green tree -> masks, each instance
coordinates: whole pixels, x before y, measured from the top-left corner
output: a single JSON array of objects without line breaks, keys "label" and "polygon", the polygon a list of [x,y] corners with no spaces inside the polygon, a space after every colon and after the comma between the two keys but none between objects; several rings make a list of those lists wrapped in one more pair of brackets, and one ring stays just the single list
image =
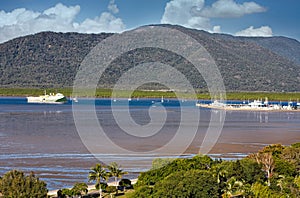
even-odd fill
[{"label": "green tree", "polygon": [[[273,177],[273,173],[275,166],[275,164],[274,159],[271,152],[260,152],[254,155],[254,156],[257,162],[258,163],[262,165],[262,170],[265,171],[267,179],[267,183],[269,187],[271,184],[271,180],[270,182],[272,175]],[[274,153],[277,153],[277,150],[278,146],[276,146],[276,152]],[[268,148],[267,146],[266,148]]]},{"label": "green tree", "polygon": [[67,188],[63,188],[60,192],[60,195],[63,197],[68,197],[66,196],[70,197],[73,196],[73,191],[72,190]]},{"label": "green tree", "polygon": [[227,198],[238,197],[244,195],[245,192],[243,188],[244,184],[242,181],[238,181],[235,177],[232,177],[224,183],[226,183],[226,186],[223,190],[224,193],[222,195],[223,198]]},{"label": "green tree", "polygon": [[72,189],[73,195],[83,195],[87,194],[88,190],[88,185],[86,183],[80,182],[82,183],[75,183],[75,184]]},{"label": "green tree", "polygon": [[283,175],[279,175],[279,178],[277,180],[277,185],[280,189],[282,193],[285,185],[286,185],[285,182],[285,176]]},{"label": "green tree", "polygon": [[294,182],[297,186],[300,191],[300,176],[296,176],[294,180]]},{"label": "green tree", "polygon": [[108,193],[109,194],[111,198],[113,197],[112,194],[116,191],[115,186],[108,186],[106,189],[106,193]]},{"label": "green tree", "polygon": [[265,186],[259,183],[256,183],[252,185],[251,190],[253,194],[253,198],[287,198],[288,196],[280,194],[277,193],[273,191],[267,186]]},{"label": "green tree", "polygon": [[153,188],[155,187],[151,186],[141,186],[137,188],[136,188],[134,192],[128,196],[130,197],[128,198],[149,198],[153,197]]},{"label": "green tree", "polygon": [[92,167],[89,173],[88,177],[89,181],[96,181],[95,188],[99,190],[100,196],[100,198],[102,198],[102,193],[101,180],[102,180],[106,181],[108,177],[108,175],[106,171],[102,165],[101,164],[97,164],[93,167]]},{"label": "green tree", "polygon": [[[279,175],[274,182],[272,182],[271,188],[272,190],[276,190],[279,192],[282,194],[287,195],[290,197],[300,197],[300,192],[298,187],[295,183],[295,179],[296,178],[282,175]],[[276,189],[275,185],[276,183],[277,188],[278,189]]]},{"label": "green tree", "polygon": [[160,181],[169,175],[175,172],[193,170],[209,170],[213,165],[217,163],[218,162],[213,161],[209,156],[203,155],[198,155],[190,159],[176,159],[172,161],[168,164],[157,169],[153,169],[149,171],[141,173],[138,179],[136,186],[151,185],[155,185],[156,182]]},{"label": "green tree", "polygon": [[46,187],[46,183],[42,181],[32,173],[26,176],[22,171],[14,170],[13,170],[6,173],[5,174],[1,180],[0,185],[0,191],[4,197],[17,198],[23,198],[34,197],[39,198],[46,197],[48,191]]},{"label": "green tree", "polygon": [[124,187],[124,189],[128,189],[132,188],[131,180],[127,179],[121,179],[119,182],[119,186]]},{"label": "green tree", "polygon": [[224,181],[228,174],[228,172],[224,167],[224,165],[223,167],[221,163],[220,165],[218,165],[214,166],[212,170],[213,174],[213,176],[217,178],[217,183],[219,183],[219,184],[223,181]]},{"label": "green tree", "polygon": [[[253,184],[257,181],[262,181],[265,179],[265,175],[263,171],[262,170],[262,166],[258,164],[255,160],[247,158],[244,159],[235,161],[224,161],[219,164],[215,165],[212,169],[219,180],[220,185],[223,189],[224,185],[224,181],[225,182],[232,177],[235,177],[237,180],[242,181],[245,183]],[[215,173],[219,172],[219,176]]]},{"label": "green tree", "polygon": [[300,148],[300,142],[296,143],[295,143],[290,146],[293,148]]},{"label": "green tree", "polygon": [[176,172],[170,175],[160,182],[156,183],[153,190],[153,197],[162,197],[160,198],[169,197],[189,197],[210,198],[219,197],[218,190],[218,185],[217,180],[210,171],[196,170],[190,170],[186,171]]},{"label": "green tree", "polygon": [[275,159],[275,167],[274,172],[279,175],[292,176],[294,177],[297,173],[295,165],[288,161],[280,158],[276,158],[278,159]]},{"label": "green tree", "polygon": [[290,147],[287,147],[285,148],[280,156],[280,158],[285,160],[292,164],[293,164],[296,169],[299,175],[300,171],[300,147],[296,146],[297,145],[299,144],[295,144]]},{"label": "green tree", "polygon": [[120,178],[121,179],[124,174],[128,174],[128,173],[123,171],[120,166],[116,162],[112,162],[108,167],[109,172],[108,175],[109,177],[113,177],[115,182],[116,194],[118,194],[118,178]]},{"label": "green tree", "polygon": [[265,147],[260,151],[258,152],[261,153],[272,153],[270,154],[274,157],[279,157],[280,155],[283,151],[285,147],[280,144],[273,144],[269,145]]},{"label": "green tree", "polygon": [[176,159],[173,158],[157,158],[152,161],[152,165],[151,169],[157,169],[167,165]]}]

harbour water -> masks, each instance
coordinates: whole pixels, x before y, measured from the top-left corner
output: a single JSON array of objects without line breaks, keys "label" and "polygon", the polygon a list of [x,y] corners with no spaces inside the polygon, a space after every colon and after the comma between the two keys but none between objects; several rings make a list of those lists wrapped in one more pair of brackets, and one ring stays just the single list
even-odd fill
[{"label": "harbour water", "polygon": [[[76,182],[87,182],[87,177],[90,167],[101,161],[112,161],[125,162],[124,170],[130,172],[129,178],[136,177],[140,171],[148,170],[155,155],[132,156],[101,152],[91,154],[78,133],[74,120],[71,101],[62,105],[40,104],[28,104],[25,98],[15,98],[1,97],[0,102],[0,176],[12,169],[18,169],[27,172],[34,171],[41,179],[46,181],[49,189],[56,189],[71,186]],[[167,143],[170,138],[174,136],[174,132],[179,127],[183,109],[186,114],[200,112],[200,121],[192,118],[186,127],[186,135],[189,136],[189,127],[198,124],[198,130],[190,145],[181,157],[189,157],[198,153],[207,129],[209,121],[215,110],[200,108],[195,106],[196,101],[186,100],[181,101],[165,99],[162,104],[161,99],[128,99],[119,100],[101,99],[91,100],[78,98],[78,105],[95,104],[96,113],[100,122],[110,138],[122,146],[130,145],[128,148],[136,151],[160,147]],[[239,158],[256,151],[269,144],[278,143],[286,145],[296,142],[300,142],[300,112],[287,112],[227,111],[222,132],[209,154],[213,157],[232,159]],[[141,126],[146,125],[150,122],[149,109],[158,114],[168,112],[168,117],[160,133],[162,134],[159,139],[147,144],[147,142],[136,142],[136,139],[127,138],[119,134],[117,123],[111,117],[111,103],[116,103],[116,111],[123,111],[128,103],[132,119]]]}]

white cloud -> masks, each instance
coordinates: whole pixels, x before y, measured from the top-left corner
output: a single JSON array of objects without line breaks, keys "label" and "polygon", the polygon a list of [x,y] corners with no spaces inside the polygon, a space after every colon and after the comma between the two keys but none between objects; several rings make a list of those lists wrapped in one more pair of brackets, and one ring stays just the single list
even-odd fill
[{"label": "white cloud", "polygon": [[17,23],[18,22],[23,23],[27,21],[37,17],[40,13],[29,11],[24,8],[20,8],[7,13],[3,11],[0,11],[0,19],[1,17],[0,23],[0,27],[2,27],[6,25],[13,25]]},{"label": "white cloud", "polygon": [[[42,12],[36,12],[22,8],[16,9],[11,12],[0,11],[0,43],[11,39],[17,37],[40,32],[43,31],[70,32],[92,33],[109,32],[119,32],[124,30],[125,26],[122,19],[115,17],[112,13],[108,12],[104,12],[99,16],[92,19],[86,19],[81,23],[77,23],[75,20],[80,11],[80,6],[66,6],[60,3],[51,8],[47,9]],[[114,13],[117,11],[117,7],[112,0],[107,8]]]},{"label": "white cloud", "polygon": [[81,24],[77,24],[75,27],[75,28],[77,32],[88,33],[109,32],[120,32],[124,30],[125,28],[125,26],[120,18],[116,18],[115,16],[110,13],[106,12],[105,12],[100,15],[100,16],[93,19],[88,19],[84,20]]},{"label": "white cloud", "polygon": [[247,14],[257,13],[266,11],[266,8],[263,7],[259,5],[254,2],[244,2],[243,4],[239,4],[237,3],[233,0],[218,0],[210,6],[205,8],[198,13],[201,17],[202,16],[213,18],[230,18],[241,17]]},{"label": "white cloud", "polygon": [[216,33],[221,33],[222,31],[221,32],[221,27],[219,26],[214,26],[213,29],[213,31],[211,32]]},{"label": "white cloud", "polygon": [[265,8],[259,5],[254,2],[244,2],[243,4],[239,4],[232,0],[219,0],[214,3],[210,6],[205,6],[205,0],[171,0],[166,4],[164,13],[161,19],[161,23],[172,24],[176,24],[184,26],[189,28],[193,28],[205,30],[211,32],[217,33],[221,33],[221,26],[217,25],[217,26],[212,27],[211,22],[211,18],[230,18],[241,17],[247,14],[249,14],[261,12],[265,12],[267,10]]},{"label": "white cloud", "polygon": [[115,14],[117,14],[119,11],[118,7],[116,6],[118,5],[116,5],[114,0],[110,0],[108,7],[108,10]]},{"label": "white cloud", "polygon": [[263,26],[259,28],[255,28],[252,26],[250,26],[250,27],[244,30],[240,31],[235,34],[236,36],[240,36],[255,37],[271,37],[273,35],[272,30],[269,26]]},{"label": "white cloud", "polygon": [[211,28],[209,18],[204,17],[200,16],[195,16],[193,12],[196,11],[200,10],[203,8],[205,0],[172,0],[166,4],[165,10],[161,20],[161,23],[168,24],[176,24],[191,28],[203,29],[207,30]]}]

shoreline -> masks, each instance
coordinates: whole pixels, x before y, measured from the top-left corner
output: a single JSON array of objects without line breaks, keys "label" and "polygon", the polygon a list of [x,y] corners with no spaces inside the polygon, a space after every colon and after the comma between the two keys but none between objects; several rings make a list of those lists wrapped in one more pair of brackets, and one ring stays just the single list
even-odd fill
[{"label": "shoreline", "polygon": [[[50,196],[55,196],[57,195],[57,191],[61,189],[56,189],[54,190],[48,191],[47,195]],[[96,192],[95,185],[88,185],[88,193],[93,190],[95,190]],[[132,185],[136,183],[138,179],[139,178],[133,178],[135,179],[130,179]],[[115,182],[108,182],[107,185],[110,186],[115,186]],[[71,188],[66,188],[69,189],[73,189]]]},{"label": "shoreline", "polygon": [[[259,98],[263,98],[267,97],[271,101],[290,101],[288,100],[296,101],[300,99],[300,92],[281,92],[249,91],[229,91],[225,93],[224,92],[226,100],[254,100]],[[129,95],[132,98],[162,98],[160,97],[169,98],[177,98],[173,91],[167,90],[136,90],[133,92],[126,90],[114,90],[117,96],[119,96],[115,98],[128,98]],[[38,96],[43,94],[45,89],[37,88],[10,88],[0,87],[0,97],[17,97]],[[112,98],[112,89],[106,88],[97,88],[95,91],[95,98]],[[51,88],[47,89],[47,92],[58,92],[63,94],[68,97],[72,97],[73,93],[73,87],[67,87],[65,88]],[[198,100],[211,100],[210,92],[202,92],[198,90],[196,92]],[[183,92],[177,91],[181,95],[183,99],[194,99],[193,95]],[[82,97],[87,97],[83,95]]]}]

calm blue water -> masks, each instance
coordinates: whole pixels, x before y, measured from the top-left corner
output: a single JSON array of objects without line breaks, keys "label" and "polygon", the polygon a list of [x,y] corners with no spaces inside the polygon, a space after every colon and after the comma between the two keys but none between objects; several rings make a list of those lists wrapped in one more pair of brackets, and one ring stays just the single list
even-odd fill
[{"label": "calm blue water", "polygon": [[[136,177],[138,172],[146,170],[151,166],[151,160],[157,156],[149,155],[139,156],[115,155],[111,153],[97,153],[96,157],[90,153],[81,140],[76,128],[74,121],[71,101],[63,105],[45,104],[28,104],[25,98],[15,98],[1,97],[0,105],[0,176],[10,169],[19,169],[27,172],[32,171],[48,183],[48,189],[55,189],[73,185],[77,181],[87,182],[89,168],[99,162],[98,159],[122,162],[126,162],[127,166],[123,168],[130,173],[129,178]],[[132,150],[147,149],[160,146],[166,143],[168,139],[173,137],[178,128],[182,109],[186,113],[200,112],[200,120],[192,120],[185,126],[187,137],[189,133],[189,128],[195,125],[199,125],[197,133],[187,152],[186,157],[192,156],[198,152],[207,129],[210,118],[214,110],[204,109],[195,106],[196,101],[167,99],[161,104],[161,99],[133,99],[129,101],[125,99],[120,100],[100,99],[92,100],[79,98],[78,104],[83,106],[95,103],[96,114],[112,140],[124,145],[129,145]],[[211,152],[213,157],[239,158],[244,156],[248,153],[255,151],[270,143],[276,143],[289,144],[295,142],[300,142],[300,112],[249,112],[227,111],[226,117],[221,136]],[[129,103],[131,115],[135,122],[142,125],[147,125],[151,120],[149,113],[150,106],[157,113],[161,112],[160,108],[162,104],[169,115],[161,132],[162,136],[149,142],[138,141],[120,135],[118,126],[111,116],[110,108],[112,103],[116,106],[118,111],[122,111]]]}]

